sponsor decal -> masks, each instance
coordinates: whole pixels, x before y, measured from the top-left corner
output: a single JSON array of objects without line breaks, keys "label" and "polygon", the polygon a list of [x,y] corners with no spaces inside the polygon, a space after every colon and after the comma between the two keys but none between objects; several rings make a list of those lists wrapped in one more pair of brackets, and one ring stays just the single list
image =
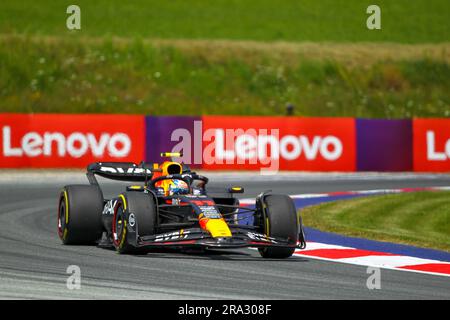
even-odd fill
[{"label": "sponsor decal", "polygon": [[129,175],[127,174],[143,175],[146,171],[148,175],[152,175],[152,171],[149,169],[138,168],[132,167],[126,168],[116,167],[100,166],[100,171],[107,173],[120,174]]},{"label": "sponsor decal", "polygon": [[131,212],[128,218],[129,225],[130,227],[134,227],[136,221],[135,217],[136,216],[132,213]]},{"label": "sponsor decal", "polygon": [[197,200],[192,200],[189,202],[193,203],[198,206],[213,206],[215,204],[213,200],[209,199],[199,199]]},{"label": "sponsor decal", "polygon": [[450,171],[450,119],[415,119],[413,122],[413,139],[414,143],[413,152],[413,156],[414,170],[421,172],[446,172]]},{"label": "sponsor decal", "polygon": [[203,215],[205,218],[214,219],[219,219],[223,217],[221,215],[214,206],[199,206],[199,208],[203,214]]},{"label": "sponsor decal", "polygon": [[203,194],[203,190],[197,188],[193,188],[193,194],[189,194],[183,195],[184,197],[189,198],[197,199],[198,198],[207,198],[207,196]]},{"label": "sponsor decal", "polygon": [[262,234],[251,232],[247,232],[247,235],[250,239],[258,241],[262,241],[274,243],[277,243],[274,238],[270,237],[267,236]]},{"label": "sponsor decal", "polygon": [[144,151],[144,118],[139,116],[115,115],[65,115],[43,114],[0,114],[0,167],[84,167],[91,162],[104,161],[141,161]]},{"label": "sponsor decal", "polygon": [[182,230],[178,231],[172,232],[156,235],[155,242],[167,241],[178,240],[186,239],[190,233],[190,231],[188,230]]},{"label": "sponsor decal", "polygon": [[102,213],[104,215],[112,215],[114,214],[114,210],[116,205],[118,201],[116,200],[109,200],[105,205],[103,210]]}]

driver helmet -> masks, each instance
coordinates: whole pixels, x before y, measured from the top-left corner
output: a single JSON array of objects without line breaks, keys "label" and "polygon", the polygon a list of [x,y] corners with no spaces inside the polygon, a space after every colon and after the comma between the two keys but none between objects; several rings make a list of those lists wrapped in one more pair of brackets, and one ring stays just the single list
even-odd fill
[{"label": "driver helmet", "polygon": [[170,196],[177,195],[181,195],[188,194],[189,192],[189,188],[188,184],[184,181],[179,179],[173,179],[169,181],[168,188],[168,195]]}]

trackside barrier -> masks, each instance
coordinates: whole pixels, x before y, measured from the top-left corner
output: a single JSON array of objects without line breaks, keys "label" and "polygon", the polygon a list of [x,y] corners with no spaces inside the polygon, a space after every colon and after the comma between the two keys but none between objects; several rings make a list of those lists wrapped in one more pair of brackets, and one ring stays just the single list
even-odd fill
[{"label": "trackside barrier", "polygon": [[423,172],[421,171],[434,172],[450,172],[450,119],[415,119],[413,122],[413,130],[412,137],[414,153],[413,156],[413,167],[414,171]]},{"label": "trackside barrier", "polygon": [[155,162],[160,162],[159,153],[167,151],[183,151],[183,161],[195,168],[215,170],[269,170],[330,171],[341,172],[374,171],[450,172],[450,119],[379,120],[346,118],[324,118],[241,116],[164,116],[160,117],[132,115],[13,114],[0,114],[0,168],[58,168],[85,167],[88,163],[96,161],[129,161],[138,162],[143,159]]},{"label": "trackside barrier", "polygon": [[112,115],[79,115],[57,114],[0,114],[0,168],[61,168],[84,167],[90,162],[99,161],[138,161],[144,157],[145,133],[144,116]]}]

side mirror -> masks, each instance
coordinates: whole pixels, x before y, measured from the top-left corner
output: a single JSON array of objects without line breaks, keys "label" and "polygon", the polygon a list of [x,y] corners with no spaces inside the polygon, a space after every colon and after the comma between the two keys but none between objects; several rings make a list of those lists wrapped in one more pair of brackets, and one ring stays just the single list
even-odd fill
[{"label": "side mirror", "polygon": [[231,193],[244,193],[244,189],[243,187],[235,186],[233,187],[228,188],[228,192]]},{"label": "side mirror", "polygon": [[159,155],[162,157],[182,157],[183,155],[183,153],[181,152],[164,152]]}]

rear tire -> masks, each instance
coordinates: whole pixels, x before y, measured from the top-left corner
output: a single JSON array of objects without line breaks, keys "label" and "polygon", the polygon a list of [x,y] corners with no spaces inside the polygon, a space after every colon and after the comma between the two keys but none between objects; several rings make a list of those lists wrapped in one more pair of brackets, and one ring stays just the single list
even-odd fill
[{"label": "rear tire", "polygon": [[[271,195],[264,196],[264,201],[266,205],[265,213],[267,214],[266,219],[262,224],[265,234],[270,237],[277,237],[287,239],[294,244],[296,244],[298,240],[298,235],[299,231],[297,214],[294,202],[289,196],[283,195]],[[273,247],[271,248],[259,248],[259,251],[262,257],[267,258],[288,258],[295,252],[295,248],[279,248]]]},{"label": "rear tire", "polygon": [[58,234],[64,245],[83,245],[85,244],[94,245],[96,241],[100,239],[103,231],[101,216],[103,208],[103,198],[101,190],[98,186],[88,185],[70,185],[64,187],[59,197],[58,214]]},{"label": "rear tire", "polygon": [[[113,244],[119,254],[139,254],[146,253],[146,250],[138,248],[133,244],[133,240],[136,239],[136,236],[151,235],[155,234],[156,218],[156,205],[153,196],[150,194],[138,192],[126,192],[120,195],[114,211],[113,224],[112,230],[113,234]],[[132,215],[132,221],[130,225],[130,216]]]}]

